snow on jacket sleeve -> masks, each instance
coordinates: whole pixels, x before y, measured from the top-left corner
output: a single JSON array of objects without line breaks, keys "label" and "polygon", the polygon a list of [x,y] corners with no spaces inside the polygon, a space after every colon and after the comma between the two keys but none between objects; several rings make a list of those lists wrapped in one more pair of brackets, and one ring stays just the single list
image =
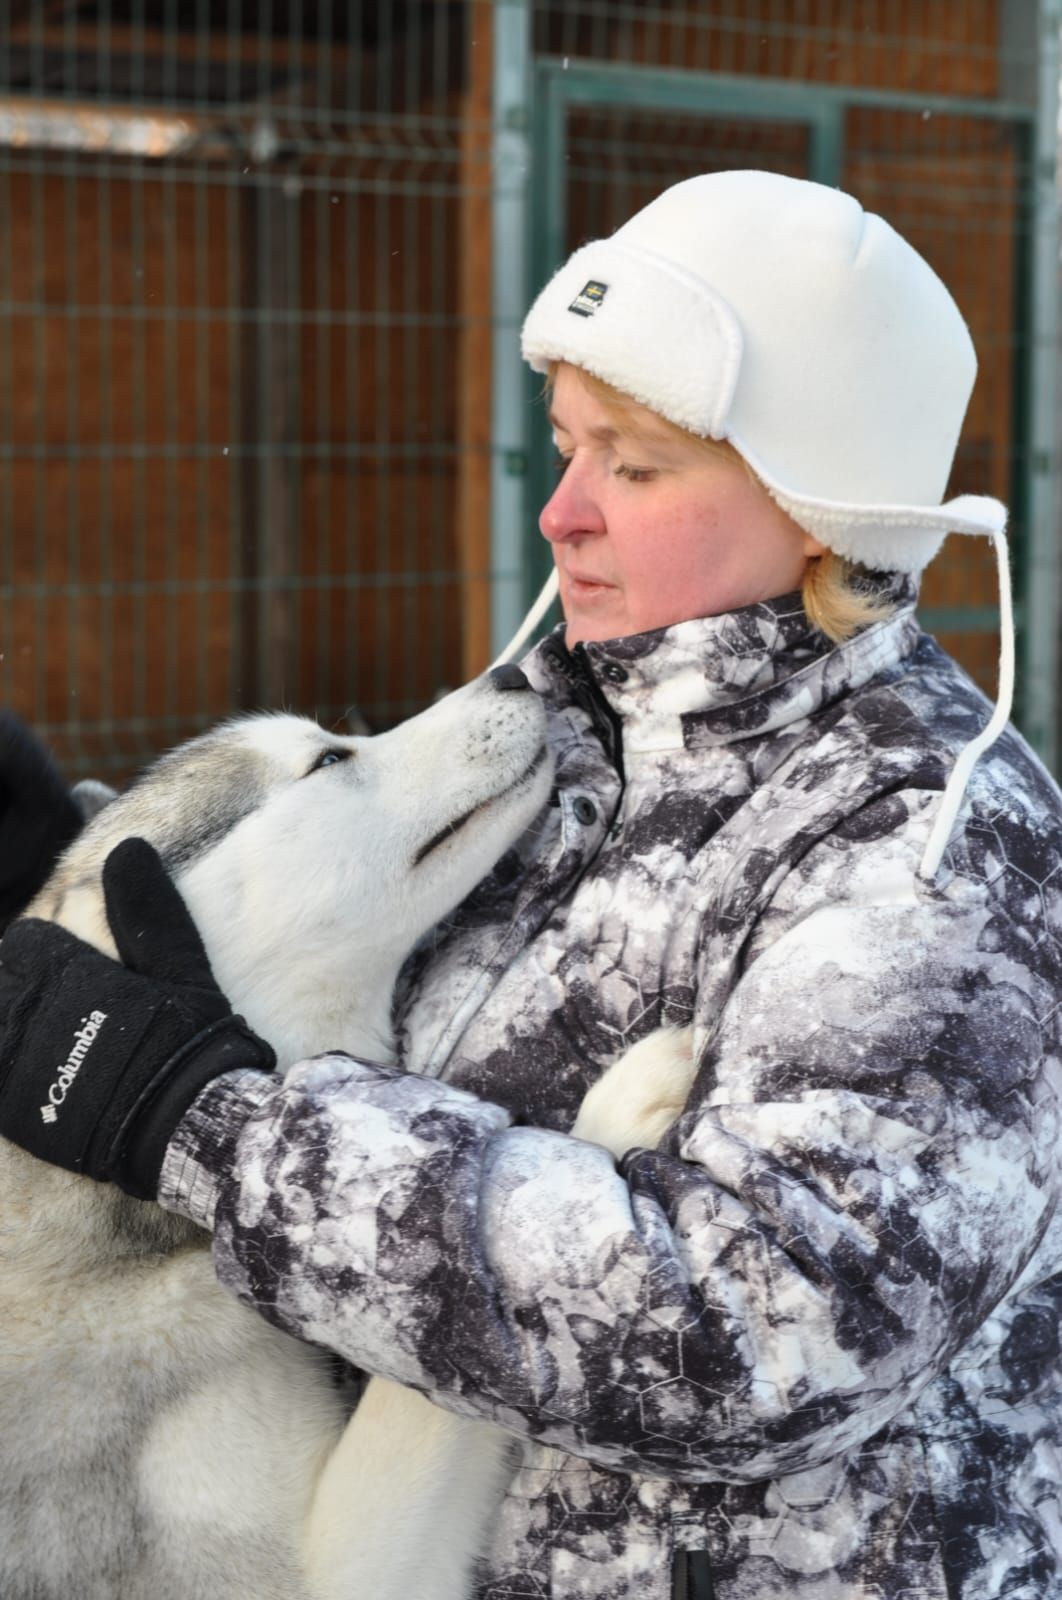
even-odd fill
[{"label": "snow on jacket sleeve", "polygon": [[[220,1280],[286,1330],[339,1351],[358,1366],[418,1386],[452,1409],[486,1418],[612,1467],[684,1478],[759,1479],[800,1470],[871,1437],[939,1373],[1020,1274],[1054,1207],[1057,1143],[1054,940],[1043,936],[1046,903],[1034,882],[982,850],[935,890],[912,887],[924,825],[867,838],[867,826],[820,841],[785,880],[751,939],[741,977],[718,1014],[698,1017],[704,1053],[691,1103],[664,1149],[631,1153],[619,1169],[602,1149],[557,1133],[511,1124],[505,1112],[454,1087],[334,1055],[298,1066],[280,1088],[223,1080],[203,1093],[170,1147],[167,1203],[213,1225]],[[890,797],[888,817],[919,812],[925,797]],[[712,1005],[711,939],[704,941],[701,1000]]]}]

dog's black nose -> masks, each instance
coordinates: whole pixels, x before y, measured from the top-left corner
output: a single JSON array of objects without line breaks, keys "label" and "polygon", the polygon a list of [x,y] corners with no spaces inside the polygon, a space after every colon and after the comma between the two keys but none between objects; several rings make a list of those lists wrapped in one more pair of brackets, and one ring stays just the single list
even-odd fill
[{"label": "dog's black nose", "polygon": [[489,670],[488,677],[495,688],[502,691],[509,690],[529,690],[531,686],[521,667],[511,663],[505,663],[494,667]]}]

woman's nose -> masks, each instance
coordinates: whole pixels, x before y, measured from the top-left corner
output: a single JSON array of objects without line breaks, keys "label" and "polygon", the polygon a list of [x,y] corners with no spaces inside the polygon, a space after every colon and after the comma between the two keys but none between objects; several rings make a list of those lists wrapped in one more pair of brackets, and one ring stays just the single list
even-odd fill
[{"label": "woman's nose", "polygon": [[540,532],[552,543],[603,532],[605,524],[600,507],[588,481],[584,463],[572,461],[566,468],[552,495],[541,511],[539,522]]}]

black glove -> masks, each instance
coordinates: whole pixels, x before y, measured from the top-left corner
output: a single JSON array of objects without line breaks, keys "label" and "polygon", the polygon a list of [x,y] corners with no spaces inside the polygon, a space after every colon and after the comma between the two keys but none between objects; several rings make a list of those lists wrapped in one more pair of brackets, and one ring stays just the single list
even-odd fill
[{"label": "black glove", "polygon": [[35,919],[17,921],[0,942],[0,1134],[31,1153],[68,1170],[116,1183],[138,1198],[155,1198],[165,1149],[181,1117],[204,1086],[215,1077],[242,1067],[271,1070],[275,1054],[233,1011],[214,979],[198,930],[154,849],[141,839],[122,842],[107,859],[102,875],[109,921],[123,967],[56,925]]},{"label": "black glove", "polygon": [[62,850],[79,834],[84,818],[46,748],[13,712],[0,710],[0,931],[27,906],[45,882]]}]

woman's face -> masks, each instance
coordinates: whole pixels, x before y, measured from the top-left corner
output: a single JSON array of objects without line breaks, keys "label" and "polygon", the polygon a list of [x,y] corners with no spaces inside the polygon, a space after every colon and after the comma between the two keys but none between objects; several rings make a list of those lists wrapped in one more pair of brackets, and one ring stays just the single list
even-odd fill
[{"label": "woman's face", "polygon": [[576,369],[561,363],[556,372],[550,416],[564,474],[540,516],[540,529],[553,547],[569,644],[619,637],[733,609],[798,589],[809,558],[824,548],[781,510],[738,460],[712,452],[670,430],[647,408],[633,405],[629,414],[617,418],[582,382]]}]

